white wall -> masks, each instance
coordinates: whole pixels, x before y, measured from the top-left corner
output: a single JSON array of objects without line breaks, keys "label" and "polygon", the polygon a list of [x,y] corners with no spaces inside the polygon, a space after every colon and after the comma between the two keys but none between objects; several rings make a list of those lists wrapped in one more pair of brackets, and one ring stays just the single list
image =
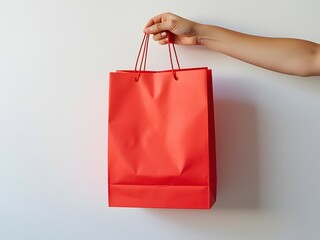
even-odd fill
[{"label": "white wall", "polygon": [[[320,229],[319,187],[320,175],[320,77],[304,78],[288,76],[264,70],[198,47],[178,47],[181,64],[185,67],[208,66],[214,69],[218,163],[218,201],[211,211],[107,208],[106,151],[108,72],[117,69],[132,68],[142,36],[142,29],[148,19],[158,13],[170,11],[197,21],[214,24],[253,34],[303,38],[319,42],[320,2],[316,0],[302,1],[279,0],[259,1],[250,0],[144,1],[70,0],[44,1],[0,0],[0,201],[0,238],[5,240],[18,239],[96,239],[151,239],[196,240],[301,239],[319,239]],[[169,63],[166,48],[151,43],[149,67],[153,69],[169,68]]]}]

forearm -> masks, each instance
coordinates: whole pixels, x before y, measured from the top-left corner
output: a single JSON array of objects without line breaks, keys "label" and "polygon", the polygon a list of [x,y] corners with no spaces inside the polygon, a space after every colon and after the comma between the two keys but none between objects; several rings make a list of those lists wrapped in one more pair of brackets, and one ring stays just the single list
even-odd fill
[{"label": "forearm", "polygon": [[200,24],[197,28],[198,44],[202,45],[214,50],[254,65],[269,69],[271,70],[288,74],[304,76],[319,74],[320,69],[313,69],[320,66],[315,66],[316,55],[318,55],[319,45],[315,43],[303,40],[283,38],[272,38],[262,37],[245,34],[211,25],[204,25]]}]

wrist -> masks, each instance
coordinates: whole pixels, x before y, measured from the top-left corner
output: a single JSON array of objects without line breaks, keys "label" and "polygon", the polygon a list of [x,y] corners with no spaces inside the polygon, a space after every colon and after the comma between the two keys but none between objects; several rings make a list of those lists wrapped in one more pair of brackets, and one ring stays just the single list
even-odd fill
[{"label": "wrist", "polygon": [[215,29],[216,27],[212,25],[202,24],[197,24],[197,25],[195,28],[197,43],[197,45],[206,46],[208,45],[208,42],[211,42],[215,40],[215,33],[217,29]]},{"label": "wrist", "polygon": [[202,33],[203,24],[199,23],[196,23],[194,27],[196,41],[196,45],[201,45],[201,38],[202,34],[201,31]]}]

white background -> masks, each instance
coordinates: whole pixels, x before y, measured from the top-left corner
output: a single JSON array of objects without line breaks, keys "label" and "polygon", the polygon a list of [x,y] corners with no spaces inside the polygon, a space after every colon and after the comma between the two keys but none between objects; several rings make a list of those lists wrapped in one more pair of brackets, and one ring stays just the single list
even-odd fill
[{"label": "white background", "polygon": [[[320,237],[320,166],[320,77],[301,78],[276,73],[261,69],[200,47],[176,47],[183,67],[208,66],[214,70],[214,89],[216,113],[218,172],[218,201],[211,211],[184,210],[108,208],[106,175],[108,72],[118,69],[132,69],[142,36],[143,27],[149,18],[162,12],[170,11],[196,21],[217,25],[247,33],[275,37],[294,37],[319,42],[320,2],[316,0],[298,1],[217,0],[149,1],[67,0],[35,1],[0,0],[0,195],[0,238],[4,240],[36,239],[111,239],[227,240],[274,239],[288,240],[303,239],[314,240]],[[149,69],[164,69],[169,67],[167,48],[152,42],[150,46]]]}]

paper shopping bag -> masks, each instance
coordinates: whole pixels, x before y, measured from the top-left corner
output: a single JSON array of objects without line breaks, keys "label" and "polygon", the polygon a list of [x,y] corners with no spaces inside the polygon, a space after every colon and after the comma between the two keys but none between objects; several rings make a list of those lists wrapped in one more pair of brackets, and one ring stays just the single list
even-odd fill
[{"label": "paper shopping bag", "polygon": [[[180,69],[173,42],[169,41],[169,50],[172,69],[163,71],[145,71],[149,36],[145,34],[136,63],[135,70],[120,70],[110,73],[109,84],[108,151],[108,188],[109,206],[114,207],[169,208],[210,209],[216,198],[216,163],[213,102],[212,87],[212,71],[206,67],[198,68]],[[179,68],[173,68],[170,46],[173,47],[175,55]],[[139,56],[142,51],[140,66],[138,66]]]}]

